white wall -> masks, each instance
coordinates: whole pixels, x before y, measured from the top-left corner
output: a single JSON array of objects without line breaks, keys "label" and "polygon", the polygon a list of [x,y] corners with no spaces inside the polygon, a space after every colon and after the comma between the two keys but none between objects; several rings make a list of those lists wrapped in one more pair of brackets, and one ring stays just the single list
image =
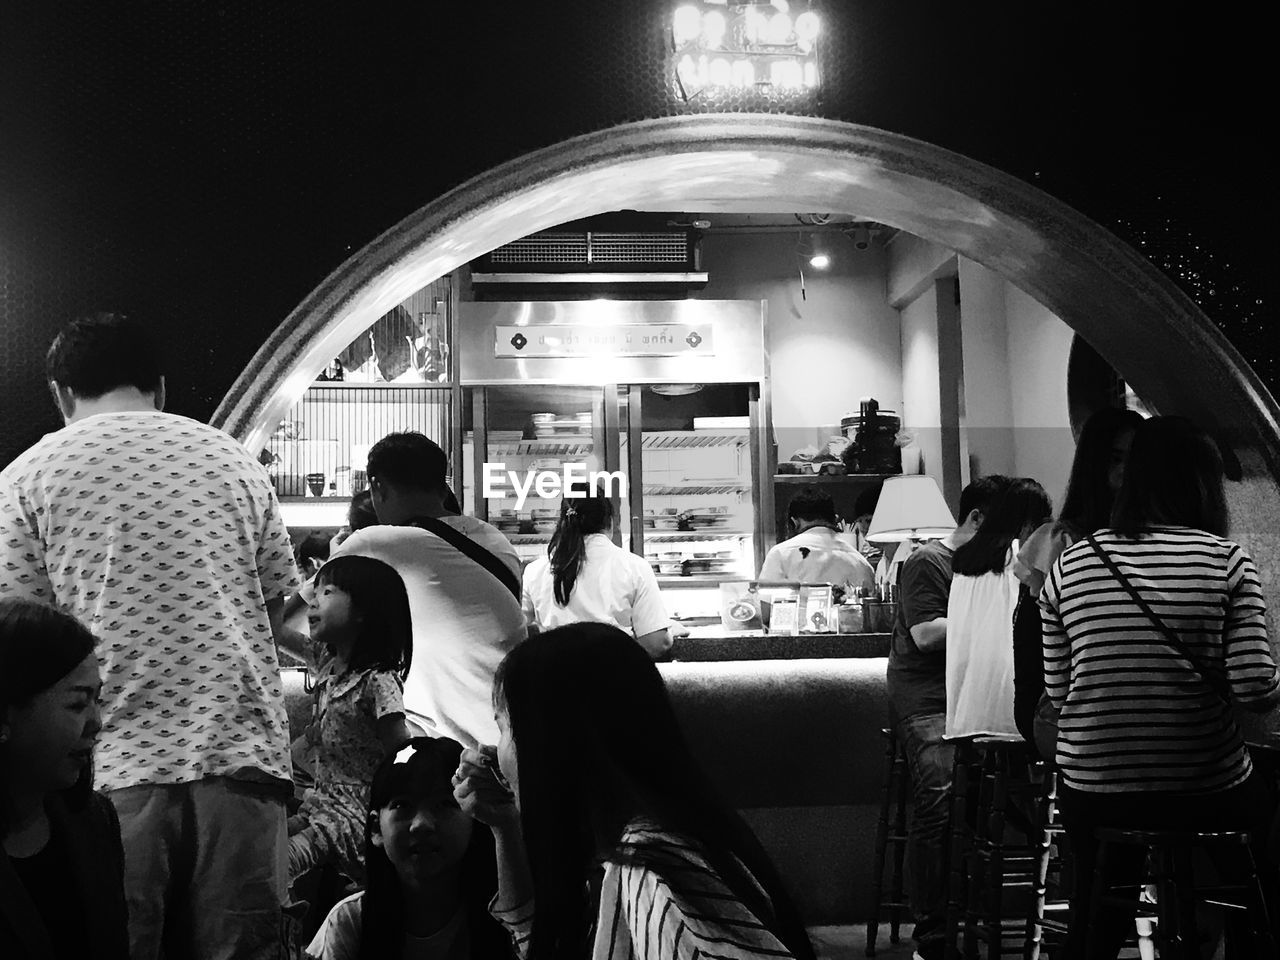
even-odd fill
[{"label": "white wall", "polygon": [[1033,477],[1043,485],[1054,501],[1055,510],[1061,503],[1075,450],[1068,414],[1067,385],[1067,364],[1073,332],[1069,326],[1026,293],[1006,282],[1005,296],[1012,420],[1014,428],[1014,471],[1017,475]]},{"label": "white wall", "polygon": [[[960,283],[963,378],[961,475],[965,479],[995,472],[1036,478],[1060,504],[1075,448],[1068,418],[1066,376],[1072,329],[1036,301],[981,265],[958,257],[957,269]],[[948,269],[941,250],[913,240],[894,253],[888,280],[890,291],[899,290],[905,425],[916,433],[923,453],[924,471],[942,485],[937,308],[934,281]]]},{"label": "white wall", "polygon": [[958,261],[960,292],[964,392],[961,419],[966,456],[961,466],[963,482],[982,475],[1015,473],[1015,443],[1011,410],[1010,355],[1006,317],[1006,283],[1002,278],[978,264],[961,257]]},{"label": "white wall", "polygon": [[[798,256],[798,233],[710,234],[702,242],[703,267],[711,275],[707,286],[693,295],[700,298],[767,299],[766,345],[770,355],[773,415],[780,459],[787,459],[794,450],[838,434],[841,416],[857,411],[860,397],[875,396],[883,410],[902,410],[902,357],[898,315],[886,300],[886,256],[882,247],[856,252],[848,239],[836,234],[812,235],[831,243],[832,266],[824,271],[815,270]],[[802,261],[805,268],[805,295],[802,299],[799,270]]]},{"label": "white wall", "polygon": [[902,388],[903,392],[903,428],[914,434],[921,451],[923,472],[933,477],[941,489],[943,484],[940,421],[939,366],[936,291],[931,283],[921,294],[901,309]]}]

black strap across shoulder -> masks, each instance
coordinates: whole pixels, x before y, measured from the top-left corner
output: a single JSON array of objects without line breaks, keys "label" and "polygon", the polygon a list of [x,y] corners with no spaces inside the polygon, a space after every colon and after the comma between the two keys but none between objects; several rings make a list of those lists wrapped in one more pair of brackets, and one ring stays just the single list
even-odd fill
[{"label": "black strap across shoulder", "polygon": [[519,579],[511,569],[489,550],[479,544],[463,533],[438,518],[418,517],[411,520],[411,524],[434,534],[455,548],[486,570],[500,582],[514,597],[519,602],[521,598],[521,584]]},{"label": "black strap across shoulder", "polygon": [[1190,662],[1193,667],[1223,702],[1230,704],[1230,690],[1227,681],[1211,668],[1181,640],[1179,636],[1156,615],[1132,583],[1121,571],[1114,561],[1102,548],[1093,535],[1089,534],[1086,539],[1094,551],[1102,560],[1114,578],[1122,585],[1145,615],[1155,625],[1167,644]]}]

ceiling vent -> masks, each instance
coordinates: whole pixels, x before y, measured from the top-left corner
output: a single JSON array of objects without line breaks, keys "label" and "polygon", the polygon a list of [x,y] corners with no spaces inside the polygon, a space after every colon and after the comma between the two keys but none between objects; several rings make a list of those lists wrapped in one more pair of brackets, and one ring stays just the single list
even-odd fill
[{"label": "ceiling vent", "polygon": [[707,281],[707,275],[699,270],[699,254],[696,234],[685,229],[661,232],[590,231],[586,232],[549,231],[525,237],[491,251],[473,263],[472,282],[476,284],[613,284],[620,283],[701,285]]}]

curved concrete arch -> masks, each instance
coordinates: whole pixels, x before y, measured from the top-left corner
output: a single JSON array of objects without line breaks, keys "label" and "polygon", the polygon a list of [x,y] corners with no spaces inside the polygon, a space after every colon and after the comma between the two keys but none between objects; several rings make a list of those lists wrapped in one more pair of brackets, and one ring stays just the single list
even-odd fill
[{"label": "curved concrete arch", "polygon": [[716,209],[717,204],[756,202],[760,209],[818,210],[866,216],[947,247],[995,271],[1045,305],[1083,336],[1159,411],[1191,413],[1244,455],[1246,467],[1274,495],[1280,474],[1280,408],[1235,349],[1196,305],[1141,255],[1095,222],[1027,183],[948,150],[885,131],[821,118],[723,113],[636,122],[574,138],[501,165],[448,192],[401,221],[342,264],[286,318],[249,363],[212,419],[255,451],[324,365],[361,331],[420,287],[497,246],[560,223],[620,208]]}]

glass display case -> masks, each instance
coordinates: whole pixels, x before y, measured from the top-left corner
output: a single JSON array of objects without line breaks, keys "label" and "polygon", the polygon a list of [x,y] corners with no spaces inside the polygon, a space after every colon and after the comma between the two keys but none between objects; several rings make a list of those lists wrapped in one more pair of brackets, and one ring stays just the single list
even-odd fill
[{"label": "glass display case", "polygon": [[639,456],[627,455],[629,476],[640,480],[631,487],[628,521],[633,551],[649,560],[663,585],[678,585],[690,578],[701,583],[753,576],[758,568],[759,516],[754,494],[760,450],[758,439],[758,388],[751,384],[658,384],[626,387],[625,420],[628,427],[624,445],[628,453],[638,439]]},{"label": "glass display case", "polygon": [[[610,487],[619,521],[614,541],[646,559],[664,584],[710,582],[752,576],[759,565],[760,519],[755,499],[760,451],[758,436],[758,388],[755,384],[578,386],[530,384],[469,388],[468,418],[463,427],[464,475],[463,510],[488,520],[506,534],[526,561],[546,551],[560,511],[559,487],[567,475],[617,474],[623,479]],[[539,476],[559,477],[538,491]]]},{"label": "glass display case", "polygon": [[[531,386],[509,385],[469,389],[468,415],[463,427],[463,511],[489,521],[508,537],[526,562],[545,551],[555,527],[561,500],[560,489],[566,476],[587,476],[596,472],[619,469],[617,401],[606,411],[604,388],[595,386],[552,385]],[[555,484],[542,478],[557,477]]]}]

